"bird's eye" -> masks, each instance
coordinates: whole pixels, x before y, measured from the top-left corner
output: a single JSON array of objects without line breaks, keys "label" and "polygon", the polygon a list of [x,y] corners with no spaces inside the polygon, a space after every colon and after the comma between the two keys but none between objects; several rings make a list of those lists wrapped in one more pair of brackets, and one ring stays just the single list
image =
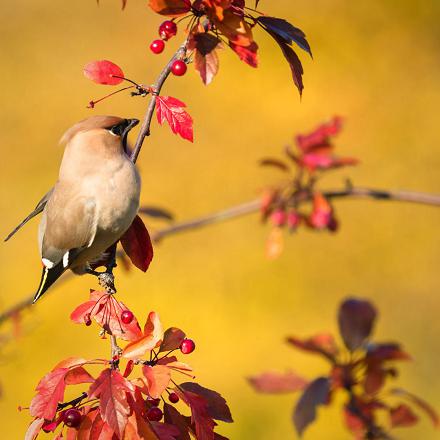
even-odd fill
[{"label": "bird's eye", "polygon": [[127,127],[128,123],[128,122],[125,118],[124,121],[123,121],[118,124],[108,128],[108,129],[112,135],[117,136],[122,136]]}]

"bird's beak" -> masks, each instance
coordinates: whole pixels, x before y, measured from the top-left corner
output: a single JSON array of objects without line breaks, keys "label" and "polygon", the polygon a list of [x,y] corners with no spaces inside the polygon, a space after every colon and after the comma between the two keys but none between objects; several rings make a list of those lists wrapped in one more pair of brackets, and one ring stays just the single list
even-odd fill
[{"label": "bird's beak", "polygon": [[127,151],[127,139],[129,131],[137,125],[138,125],[139,121],[138,119],[127,119],[128,123],[128,124],[124,131],[122,135],[122,140],[123,146],[125,151]]}]

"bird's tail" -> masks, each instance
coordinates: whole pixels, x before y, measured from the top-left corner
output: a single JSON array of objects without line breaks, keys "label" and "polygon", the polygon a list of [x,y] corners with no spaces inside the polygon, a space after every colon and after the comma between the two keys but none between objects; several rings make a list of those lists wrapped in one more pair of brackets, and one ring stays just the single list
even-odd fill
[{"label": "bird's tail", "polygon": [[45,266],[43,269],[41,278],[39,286],[33,300],[33,304],[38,300],[65,271],[68,268],[64,266],[62,261],[57,264],[51,268]]}]

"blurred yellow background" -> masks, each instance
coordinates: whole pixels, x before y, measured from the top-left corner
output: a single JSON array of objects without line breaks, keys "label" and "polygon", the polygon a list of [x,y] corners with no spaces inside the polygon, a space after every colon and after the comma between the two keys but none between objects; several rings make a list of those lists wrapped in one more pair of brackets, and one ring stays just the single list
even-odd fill
[{"label": "blurred yellow background", "polygon": [[[303,231],[287,239],[285,251],[277,261],[266,261],[263,248],[269,230],[254,215],[167,239],[158,246],[149,273],[117,271],[118,297],[128,303],[140,318],[155,309],[166,326],[179,326],[195,339],[198,349],[186,360],[194,366],[200,383],[221,392],[229,402],[236,423],[219,427],[219,432],[233,439],[280,440],[296,438],[290,419],[296,396],[259,396],[246,384],[245,377],[267,370],[294,369],[310,377],[327,372],[325,362],[287,347],[283,340],[288,333],[303,336],[326,330],[336,331],[335,314],[341,298],[353,294],[373,300],[381,312],[376,332],[378,340],[399,340],[414,357],[414,362],[402,365],[398,384],[420,394],[440,410],[440,383],[437,378],[440,365],[439,210],[433,207],[370,201],[338,201],[336,206],[342,229],[335,235]],[[333,173],[326,181],[333,187],[349,176],[357,185],[439,192],[440,139],[438,108],[440,100],[439,2],[435,0],[367,0],[260,1],[262,11],[287,19],[306,32],[314,54],[314,62],[303,53],[305,90],[301,103],[287,67],[277,46],[261,30],[254,35],[260,47],[261,68],[253,71],[227,49],[220,54],[220,74],[206,89],[192,68],[184,78],[171,78],[163,92],[185,101],[195,121],[196,141],[192,145],[155,124],[138,161],[143,177],[142,202],[170,208],[179,219],[187,219],[254,198],[261,186],[278,181],[277,171],[258,169],[255,161],[264,155],[277,155],[295,133],[307,131],[336,113],[347,118],[346,127],[337,142],[339,153],[360,158],[362,165]],[[5,236],[30,210],[55,180],[63,149],[56,144],[66,128],[90,114],[110,114],[142,118],[147,100],[120,95],[99,105],[94,111],[85,108],[88,101],[114,89],[92,84],[82,76],[82,67],[92,59],[109,59],[121,65],[128,77],[150,84],[182,38],[173,39],[162,56],[152,56],[148,48],[162,19],[148,10],[146,1],[130,0],[122,13],[119,0],[78,0],[71,2],[19,0],[3,3],[0,29],[2,102],[0,139],[3,155],[0,165],[1,236]],[[89,287],[96,287],[94,279],[82,276],[53,289],[24,319],[21,338],[2,345],[0,369],[1,396],[0,403],[1,438],[22,439],[30,419],[28,412],[18,413],[17,405],[28,406],[38,380],[60,360],[73,355],[89,358],[108,356],[108,343],[97,336],[97,328],[73,325],[68,316],[76,305],[86,299]],[[0,245],[0,305],[2,309],[29,295],[39,283],[40,267],[36,241],[37,221],[33,221],[9,243]],[[321,409],[318,420],[305,435],[305,439],[351,439],[343,425],[339,407]],[[399,439],[437,439],[439,435],[424,417],[416,428],[396,430]]]}]

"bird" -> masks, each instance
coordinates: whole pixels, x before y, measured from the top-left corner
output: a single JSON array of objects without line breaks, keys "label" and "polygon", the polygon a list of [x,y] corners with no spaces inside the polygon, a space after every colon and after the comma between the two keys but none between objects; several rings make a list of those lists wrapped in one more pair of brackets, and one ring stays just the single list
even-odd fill
[{"label": "bird", "polygon": [[33,210],[4,240],[7,241],[32,218],[42,213],[38,234],[38,243],[43,267],[40,283],[34,297],[34,304],[55,282],[68,269],[79,275],[87,273],[99,275],[92,267],[93,260],[98,259],[106,250],[114,245],[130,227],[138,212],[140,195],[141,182],[139,174],[134,164],[130,159],[127,144],[127,136],[130,130],[139,123],[139,119],[126,119],[115,116],[92,116],[77,123],[67,130],[59,142],[66,145],[61,163],[58,179],[53,188],[46,193]]}]

